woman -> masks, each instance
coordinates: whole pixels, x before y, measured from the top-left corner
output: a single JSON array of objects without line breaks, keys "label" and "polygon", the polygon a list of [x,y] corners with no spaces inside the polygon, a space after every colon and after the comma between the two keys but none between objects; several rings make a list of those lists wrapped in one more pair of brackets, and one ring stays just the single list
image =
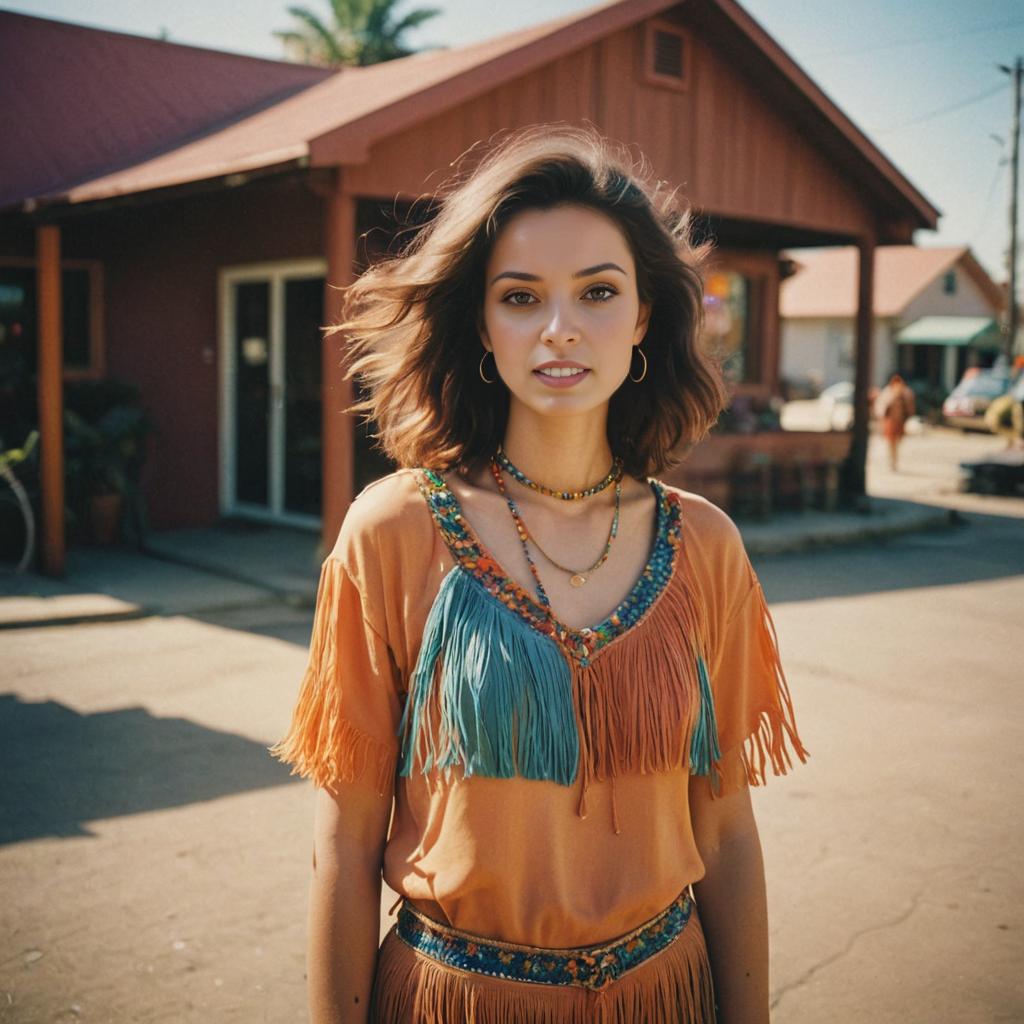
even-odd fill
[{"label": "woman", "polygon": [[906,422],[915,412],[915,399],[913,393],[899,374],[893,374],[888,383],[881,391],[876,399],[875,412],[882,422],[883,435],[888,443],[890,458],[890,466],[893,471],[897,471],[898,450],[899,444],[904,435]]},{"label": "woman", "polygon": [[[271,751],[318,784],[308,974],[313,1021],[330,1022],[713,1021],[748,1022],[768,1020],[767,930],[762,859],[747,786],[784,771],[801,747],[764,597],[732,521],[707,501],[647,477],[707,432],[724,405],[720,375],[697,344],[702,315],[701,258],[669,196],[645,183],[611,145],[593,133],[547,125],[510,136],[447,194],[436,217],[402,257],[368,271],[348,292],[346,331],[384,450],[403,468],[366,488],[351,506],[333,551],[323,564],[309,663],[290,731]],[[377,954],[381,873],[403,906]]]}]

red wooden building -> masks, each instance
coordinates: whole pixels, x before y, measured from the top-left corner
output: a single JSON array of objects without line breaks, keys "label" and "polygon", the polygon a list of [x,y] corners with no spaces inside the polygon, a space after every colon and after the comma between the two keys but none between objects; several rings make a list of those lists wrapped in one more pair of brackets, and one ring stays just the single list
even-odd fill
[{"label": "red wooden building", "polygon": [[[391,207],[430,194],[460,154],[500,129],[546,121],[588,122],[643,151],[661,178],[680,185],[718,243],[715,272],[709,280],[709,324],[735,352],[729,366],[740,392],[769,396],[778,377],[780,250],[797,246],[854,244],[859,250],[859,320],[863,339],[869,337],[874,247],[910,241],[914,229],[935,227],[939,214],[734,0],[620,0],[461,49],[429,52],[381,65],[332,73],[0,13],[0,57],[17,93],[3,99],[13,130],[0,162],[0,285],[3,344],[23,344],[40,363],[39,391],[51,493],[58,485],[54,450],[61,376],[110,374],[137,384],[160,432],[152,440],[143,481],[149,519],[154,528],[210,524],[223,515],[244,515],[319,529],[331,543],[354,489],[381,470],[350,417],[338,413],[350,400],[336,343],[320,345],[318,327],[337,315],[337,297],[324,283],[344,285],[358,269],[358,237],[388,225]],[[46,539],[50,567],[59,566],[60,535],[50,515]],[[855,447],[866,442],[866,405],[863,401]],[[16,314],[28,325],[15,339],[9,327]],[[870,348],[858,348],[864,383]],[[42,54],[62,53],[58,68]]]}]

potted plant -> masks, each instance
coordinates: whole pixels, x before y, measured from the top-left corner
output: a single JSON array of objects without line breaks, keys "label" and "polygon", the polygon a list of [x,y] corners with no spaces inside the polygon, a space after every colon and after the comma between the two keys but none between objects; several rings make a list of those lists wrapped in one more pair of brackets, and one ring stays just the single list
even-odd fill
[{"label": "potted plant", "polygon": [[135,404],[119,403],[106,408],[92,421],[73,409],[65,409],[64,423],[65,429],[66,472],[70,502],[83,510],[89,522],[91,539],[98,544],[114,544],[120,535],[125,499],[134,487],[143,460],[145,436],[153,428],[144,411]]}]

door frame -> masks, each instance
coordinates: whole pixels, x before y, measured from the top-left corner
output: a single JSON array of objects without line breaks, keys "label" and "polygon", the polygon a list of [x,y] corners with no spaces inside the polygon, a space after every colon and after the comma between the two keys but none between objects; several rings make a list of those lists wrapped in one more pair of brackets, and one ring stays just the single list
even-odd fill
[{"label": "door frame", "polygon": [[267,280],[270,286],[269,349],[269,382],[271,395],[284,397],[284,282],[291,278],[322,277],[326,280],[328,265],[324,258],[307,258],[222,266],[218,271],[219,354],[219,445],[220,451],[219,514],[319,531],[322,517],[286,511],[283,507],[284,493],[283,428],[284,402],[270,401],[268,437],[268,488],[271,507],[267,508],[237,501],[235,488],[236,459],[235,400],[235,380],[237,367],[232,336],[235,316],[233,284]]}]

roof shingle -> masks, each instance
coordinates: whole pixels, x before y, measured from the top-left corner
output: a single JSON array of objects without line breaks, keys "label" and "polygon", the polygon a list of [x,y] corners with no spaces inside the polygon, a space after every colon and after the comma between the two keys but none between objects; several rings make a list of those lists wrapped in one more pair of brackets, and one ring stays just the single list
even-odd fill
[{"label": "roof shingle", "polygon": [[0,209],[25,199],[63,193],[75,185],[153,157],[201,134],[209,133],[246,114],[278,102],[332,75],[328,70],[237,55],[0,11],[0,65],[3,69],[0,102],[3,142],[0,158]]}]

